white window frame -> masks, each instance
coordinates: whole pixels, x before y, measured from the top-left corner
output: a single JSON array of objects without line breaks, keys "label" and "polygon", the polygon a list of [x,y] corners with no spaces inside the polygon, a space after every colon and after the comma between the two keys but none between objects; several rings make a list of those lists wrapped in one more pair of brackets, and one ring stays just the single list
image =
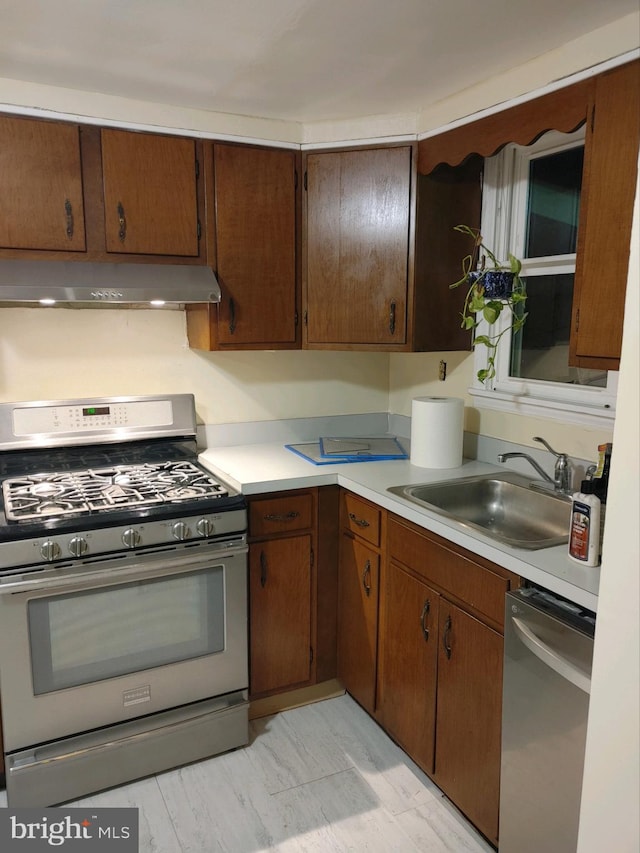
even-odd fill
[{"label": "white window frame", "polygon": [[[522,260],[522,277],[544,273],[555,274],[575,272],[575,254],[539,259],[524,259],[529,166],[532,159],[584,144],[584,128],[572,134],[563,134],[551,131],[531,146],[509,145],[497,155],[485,161],[481,228],[485,244],[491,247],[499,259],[505,260],[510,252]],[[495,357],[496,377],[481,384],[476,373],[486,367],[487,351],[481,344],[475,348],[473,384],[468,391],[479,407],[560,420],[590,426],[598,425],[611,429],[614,420],[618,372],[607,371],[607,384],[605,388],[582,386],[539,380],[510,377],[511,332],[507,331],[501,339]],[[475,334],[496,334],[510,325],[510,312],[503,312],[492,328],[482,319]]]}]

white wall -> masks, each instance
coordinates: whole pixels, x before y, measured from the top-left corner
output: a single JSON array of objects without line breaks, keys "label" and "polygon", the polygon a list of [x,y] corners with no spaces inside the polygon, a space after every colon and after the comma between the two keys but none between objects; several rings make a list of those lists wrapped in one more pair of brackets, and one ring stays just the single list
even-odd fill
[{"label": "white wall", "polygon": [[607,849],[619,853],[636,853],[640,848],[639,804],[640,800],[640,548],[638,526],[640,515],[640,420],[639,415],[640,363],[640,180],[637,187],[631,257],[626,302],[626,314],[620,375],[618,415],[615,428],[599,599],[579,838],[578,853],[601,853]]},{"label": "white wall", "polygon": [[205,423],[230,423],[337,414],[388,411],[388,355],[373,353],[309,352],[241,352],[207,353],[188,349],[184,311],[143,309],[9,308],[0,309],[0,401],[6,401],[149,393],[195,393],[198,416]]}]

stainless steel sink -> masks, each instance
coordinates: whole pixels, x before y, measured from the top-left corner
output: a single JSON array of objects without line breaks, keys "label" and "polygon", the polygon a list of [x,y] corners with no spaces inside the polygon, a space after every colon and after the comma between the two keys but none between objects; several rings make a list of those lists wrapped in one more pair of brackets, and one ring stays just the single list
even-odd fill
[{"label": "stainless steel sink", "polygon": [[388,488],[389,492],[432,511],[448,517],[468,527],[473,528],[498,541],[515,547],[533,550],[567,543],[568,537],[571,502],[569,498],[545,490],[526,477],[516,474],[506,473],[476,476],[445,482],[406,485]]}]

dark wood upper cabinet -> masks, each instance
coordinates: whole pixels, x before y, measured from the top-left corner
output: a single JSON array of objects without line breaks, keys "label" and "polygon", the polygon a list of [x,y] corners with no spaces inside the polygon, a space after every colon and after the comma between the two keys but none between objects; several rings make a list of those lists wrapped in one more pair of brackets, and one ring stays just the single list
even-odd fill
[{"label": "dark wood upper cabinet", "polygon": [[107,252],[143,255],[164,255],[178,257],[197,257],[199,253],[196,143],[193,139],[108,129],[102,129],[101,134],[102,168],[104,196],[105,241]]},{"label": "dark wood upper cabinet", "polygon": [[83,187],[80,146],[80,129],[76,125],[0,115],[0,247],[5,249],[57,251],[82,253],[86,251]]},{"label": "dark wood upper cabinet", "polygon": [[192,306],[187,310],[190,346],[202,349],[290,349],[300,347],[298,251],[298,194],[297,179],[299,155],[293,150],[217,144],[212,145],[213,185],[208,231],[209,244],[215,247],[215,267],[221,288],[222,300],[218,306]]},{"label": "dark wood upper cabinet", "polygon": [[0,252],[2,257],[17,259],[80,260],[103,262],[125,262],[133,260],[160,263],[206,264],[206,242],[200,239],[200,224],[204,217],[204,194],[199,190],[198,153],[202,144],[197,140],[173,136],[102,128],[47,120],[0,116]]},{"label": "dark wood upper cabinet", "polygon": [[455,166],[441,164],[428,175],[417,175],[417,198],[414,285],[415,298],[412,348],[416,351],[459,351],[471,349],[471,333],[461,327],[461,316],[466,295],[466,287],[450,290],[450,285],[459,280],[462,274],[462,257],[473,248],[454,228],[462,223],[479,228],[481,215],[483,158],[473,154],[462,164]]},{"label": "dark wood upper cabinet", "polygon": [[312,348],[361,348],[371,344],[377,348],[404,349],[407,343],[407,309],[409,298],[410,211],[412,174],[412,150],[410,146],[311,153],[306,158],[306,195],[305,346]]},{"label": "dark wood upper cabinet", "polygon": [[255,343],[296,345],[296,322],[297,300],[296,283],[296,154],[290,150],[265,149],[216,144],[214,150],[217,271],[223,294],[219,312],[218,337],[221,345]]},{"label": "dark wood upper cabinet", "polygon": [[591,119],[587,125],[573,308],[573,318],[570,347],[570,364],[581,367],[615,370],[619,368],[629,257],[633,208],[635,193],[640,133],[640,59],[596,77]]}]

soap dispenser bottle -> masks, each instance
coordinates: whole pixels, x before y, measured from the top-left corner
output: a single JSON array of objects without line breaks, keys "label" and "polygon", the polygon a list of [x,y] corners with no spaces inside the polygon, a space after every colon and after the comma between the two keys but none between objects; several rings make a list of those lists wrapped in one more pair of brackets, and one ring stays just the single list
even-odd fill
[{"label": "soap dispenser bottle", "polygon": [[573,494],[570,520],[569,541],[568,549],[569,557],[585,566],[593,567],[600,565],[600,552],[601,530],[600,522],[601,502],[595,493],[597,484],[592,480],[583,480],[581,484],[581,490]]}]

